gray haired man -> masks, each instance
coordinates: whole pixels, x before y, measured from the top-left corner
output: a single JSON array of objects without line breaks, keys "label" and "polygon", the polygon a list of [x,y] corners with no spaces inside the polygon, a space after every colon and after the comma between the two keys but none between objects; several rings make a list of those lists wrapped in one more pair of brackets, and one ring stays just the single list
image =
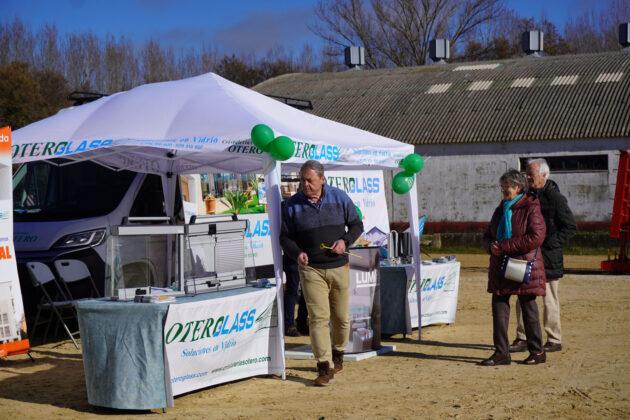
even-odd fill
[{"label": "gray haired man", "polygon": [[353,244],[363,231],[363,225],[351,199],[344,191],[326,184],[323,165],[315,160],[309,160],[303,164],[300,170],[300,191],[287,200],[283,209],[280,242],[286,255],[297,261],[300,280],[309,316],[309,333],[314,356],[317,362],[318,376],[313,383],[317,386],[327,386],[334,378],[335,374],[342,372],[344,352],[348,341],[350,327],[349,314],[349,286],[350,282],[347,247]]},{"label": "gray haired man", "polygon": [[[528,161],[526,171],[527,180],[531,191],[538,196],[547,231],[541,250],[544,261],[546,277],[546,295],[544,299],[544,313],[543,318],[544,328],[547,335],[547,341],[543,348],[547,353],[562,350],[560,312],[560,305],[558,293],[559,278],[563,276],[564,269],[563,262],[563,244],[576,233],[577,226],[566,199],[560,192],[556,183],[548,178],[550,171],[549,166],[545,159],[533,159]],[[525,336],[523,320],[520,307],[517,303],[516,309],[518,322],[517,331],[517,337],[510,347],[510,352],[524,351],[527,347]]]}]

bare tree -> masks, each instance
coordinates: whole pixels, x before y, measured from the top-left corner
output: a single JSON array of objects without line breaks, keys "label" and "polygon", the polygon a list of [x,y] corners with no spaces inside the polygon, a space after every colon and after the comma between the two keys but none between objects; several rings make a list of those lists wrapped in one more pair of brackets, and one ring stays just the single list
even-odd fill
[{"label": "bare tree", "polygon": [[135,55],[131,41],[123,37],[116,40],[110,33],[105,41],[104,64],[104,92],[111,93],[127,90],[139,84],[139,76],[138,61]]},{"label": "bare tree", "polygon": [[468,34],[465,41],[465,48],[456,55],[455,60],[460,61],[471,61],[497,59],[503,59],[521,56],[525,54],[522,49],[522,35],[524,31],[537,30],[544,32],[544,55],[558,55],[570,53],[571,48],[553,23],[548,20],[544,14],[538,18],[528,17],[522,17],[512,10],[508,10],[499,18],[490,22],[480,25]]},{"label": "bare tree", "polygon": [[75,33],[67,35],[64,45],[65,73],[70,87],[75,90],[85,90],[89,89],[90,83],[87,69],[85,65],[87,61],[87,52],[85,48],[85,37],[81,34],[73,34]]},{"label": "bare tree", "polygon": [[34,54],[36,42],[30,27],[25,26],[20,19],[16,17],[12,23],[0,23],[0,65],[7,65],[13,62],[17,62],[28,63],[30,66],[34,64]]},{"label": "bare tree", "polygon": [[599,12],[594,7],[586,11],[579,15],[572,15],[567,21],[565,25],[565,37],[572,50],[576,52],[587,53],[619,50],[620,46],[618,40],[618,28],[619,24],[626,22],[630,19],[630,3],[626,0],[608,0],[605,6],[603,6]]},{"label": "bare tree", "polygon": [[194,49],[190,49],[182,55],[179,61],[178,67],[183,77],[191,77],[203,74],[201,56]]},{"label": "bare tree", "polygon": [[142,79],[144,83],[151,83],[170,80],[170,76],[173,72],[174,63],[172,61],[172,54],[169,54],[169,51],[164,51],[158,43],[150,39],[145,45],[141,52],[141,58],[140,63]]},{"label": "bare tree", "polygon": [[336,55],[341,55],[343,46],[360,45],[365,48],[366,66],[373,68],[395,66],[424,65],[427,59],[430,40],[439,37],[448,38],[454,48],[458,41],[477,26],[496,18],[503,12],[502,0],[371,0],[369,4],[364,0],[319,0],[315,12],[319,20],[311,29],[331,46]]},{"label": "bare tree", "polygon": [[36,37],[38,46],[37,53],[35,56],[35,67],[42,70],[47,71],[57,72],[59,73],[63,71],[62,57],[60,52],[58,39],[59,35],[57,28],[54,24],[44,24],[38,32]]},{"label": "bare tree", "polygon": [[317,58],[312,46],[308,43],[303,45],[303,46],[298,57],[296,58],[295,65],[295,71],[303,72],[305,73],[316,72],[318,68],[317,62]]},{"label": "bare tree", "polygon": [[218,61],[218,53],[215,47],[211,47],[203,44],[201,51],[201,74],[213,71],[217,67]]},{"label": "bare tree", "polygon": [[4,66],[10,64],[11,46],[12,34],[9,29],[9,25],[0,22],[0,66]]},{"label": "bare tree", "polygon": [[102,40],[97,37],[92,33],[88,33],[86,37],[87,63],[87,70],[91,84],[92,89],[95,89],[102,93],[105,89],[104,73],[103,64],[103,54]]}]

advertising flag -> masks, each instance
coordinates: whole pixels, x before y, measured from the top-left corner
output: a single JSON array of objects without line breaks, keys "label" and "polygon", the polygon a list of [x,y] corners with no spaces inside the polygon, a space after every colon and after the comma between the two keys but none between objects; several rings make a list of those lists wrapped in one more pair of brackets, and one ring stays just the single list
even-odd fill
[{"label": "advertising flag", "polygon": [[1,127],[0,132],[0,358],[28,352],[29,348],[24,309],[22,299],[13,243],[13,212],[12,189],[11,152],[11,132],[10,127]]}]

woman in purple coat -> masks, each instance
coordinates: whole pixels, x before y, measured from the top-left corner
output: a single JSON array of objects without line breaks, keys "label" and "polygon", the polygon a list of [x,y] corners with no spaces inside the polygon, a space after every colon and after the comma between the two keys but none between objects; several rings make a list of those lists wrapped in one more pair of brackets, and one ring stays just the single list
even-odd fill
[{"label": "woman in purple coat", "polygon": [[[510,169],[500,177],[500,183],[503,200],[494,213],[483,238],[484,249],[490,254],[490,262],[487,292],[492,293],[493,337],[495,352],[491,357],[480,362],[484,366],[507,365],[511,363],[508,338],[508,327],[510,311],[510,295],[517,295],[522,309],[528,348],[530,355],[524,360],[525,364],[532,365],[546,362],[546,356],[544,352],[536,296],[545,296],[545,273],[543,259],[539,249],[545,238],[546,227],[537,198],[528,193],[528,185],[525,176],[515,169]],[[504,278],[501,272],[501,263],[504,255],[521,260],[535,261],[531,274],[529,284],[521,283]]]}]

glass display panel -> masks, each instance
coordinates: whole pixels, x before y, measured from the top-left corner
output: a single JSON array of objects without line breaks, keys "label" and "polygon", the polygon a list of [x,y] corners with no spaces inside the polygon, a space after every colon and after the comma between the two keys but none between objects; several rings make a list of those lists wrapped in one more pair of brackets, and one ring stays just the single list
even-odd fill
[{"label": "glass display panel", "polygon": [[184,294],[180,282],[181,235],[165,234],[130,235],[121,235],[111,234],[108,240],[108,254],[105,278],[105,297],[123,300],[132,300],[138,295]]}]

